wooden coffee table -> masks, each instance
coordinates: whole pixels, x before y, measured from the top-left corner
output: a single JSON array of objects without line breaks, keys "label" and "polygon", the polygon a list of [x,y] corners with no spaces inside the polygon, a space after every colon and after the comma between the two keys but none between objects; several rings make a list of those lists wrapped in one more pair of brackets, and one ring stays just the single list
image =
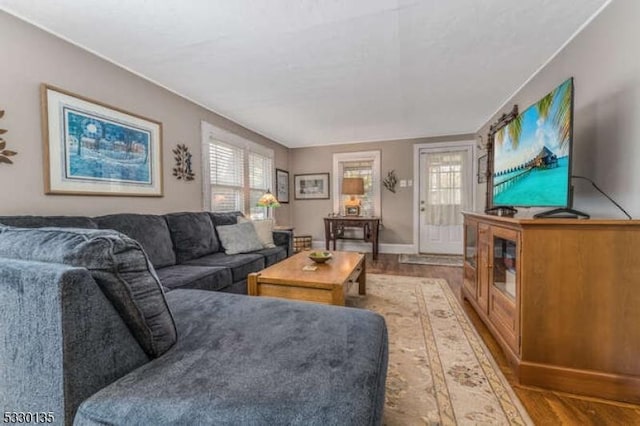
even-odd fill
[{"label": "wooden coffee table", "polygon": [[[360,253],[350,252],[332,251],[333,258],[324,264],[316,264],[308,257],[309,251],[303,251],[257,273],[251,273],[248,277],[248,294],[254,296],[268,296],[344,306],[347,292],[353,283],[358,282],[359,294],[366,295],[366,275],[365,256]],[[312,265],[318,266],[315,271],[304,271],[303,266]]]}]

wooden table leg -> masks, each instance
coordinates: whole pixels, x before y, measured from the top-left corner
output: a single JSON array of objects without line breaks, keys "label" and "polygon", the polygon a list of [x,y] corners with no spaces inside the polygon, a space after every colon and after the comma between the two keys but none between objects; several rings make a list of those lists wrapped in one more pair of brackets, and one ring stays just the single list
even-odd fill
[{"label": "wooden table leg", "polygon": [[359,294],[362,295],[366,295],[366,259],[365,257],[362,261],[362,270],[359,277],[358,276],[359,290]]},{"label": "wooden table leg", "polygon": [[259,273],[250,273],[248,276],[247,282],[248,286],[248,295],[254,296],[258,296],[258,279]]}]

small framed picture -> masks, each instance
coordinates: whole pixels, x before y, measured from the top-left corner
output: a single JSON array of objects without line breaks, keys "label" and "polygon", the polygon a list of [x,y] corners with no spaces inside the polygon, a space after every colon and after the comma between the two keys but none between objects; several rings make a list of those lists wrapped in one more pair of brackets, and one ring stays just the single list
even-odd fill
[{"label": "small framed picture", "polygon": [[486,154],[478,158],[477,177],[477,183],[483,183],[487,182],[488,160],[488,155]]},{"label": "small framed picture", "polygon": [[317,173],[315,174],[308,174],[294,175],[294,196],[296,200],[319,199],[330,199],[329,184],[329,173]]},{"label": "small framed picture", "polygon": [[359,216],[360,214],[360,206],[345,206],[345,216]]},{"label": "small framed picture", "polygon": [[276,197],[280,203],[284,203],[285,204],[289,203],[289,172],[281,169],[276,169]]}]

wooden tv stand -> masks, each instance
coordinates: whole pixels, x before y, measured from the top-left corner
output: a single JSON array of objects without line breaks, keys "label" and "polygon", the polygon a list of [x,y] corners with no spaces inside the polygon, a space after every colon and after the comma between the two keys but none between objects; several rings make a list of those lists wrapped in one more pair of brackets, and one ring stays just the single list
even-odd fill
[{"label": "wooden tv stand", "polygon": [[640,266],[640,220],[525,219],[501,217],[475,213],[465,213],[465,256],[462,295],[470,303],[504,350],[520,383],[574,393],[640,404]]}]

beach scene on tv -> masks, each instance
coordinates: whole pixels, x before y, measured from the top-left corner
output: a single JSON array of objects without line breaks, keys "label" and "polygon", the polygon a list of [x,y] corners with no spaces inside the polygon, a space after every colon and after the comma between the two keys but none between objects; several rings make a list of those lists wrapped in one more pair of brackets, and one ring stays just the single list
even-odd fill
[{"label": "beach scene on tv", "polygon": [[494,147],[493,188],[493,205],[498,206],[566,206],[568,202],[569,180],[569,164],[571,129],[572,80],[569,79],[526,110],[507,125],[495,134]]},{"label": "beach scene on tv", "polygon": [[64,107],[65,131],[65,146],[66,158],[65,171],[67,180],[104,181],[119,183],[151,184],[150,140],[150,131],[139,129],[129,125],[112,121],[90,114]]}]

